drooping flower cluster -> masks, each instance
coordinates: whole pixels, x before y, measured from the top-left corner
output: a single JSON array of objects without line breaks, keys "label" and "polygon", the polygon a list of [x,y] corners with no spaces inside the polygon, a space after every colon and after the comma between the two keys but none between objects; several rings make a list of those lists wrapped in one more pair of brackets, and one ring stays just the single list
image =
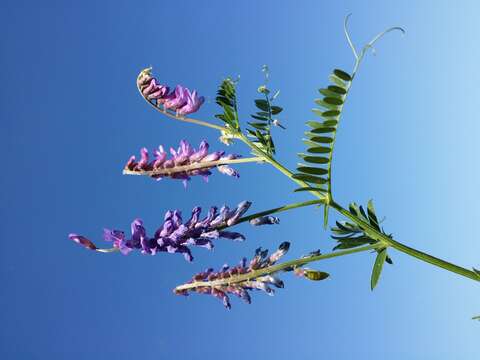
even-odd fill
[{"label": "drooping flower cluster", "polygon": [[187,115],[196,112],[204,102],[204,97],[198,95],[196,90],[191,91],[187,88],[181,85],[177,85],[174,90],[170,92],[170,88],[168,86],[160,84],[157,79],[151,75],[151,68],[147,68],[142,71],[137,78],[137,85],[144,98],[158,107],[163,106],[164,110],[173,110],[177,115]]},{"label": "drooping flower cluster", "polygon": [[150,160],[149,153],[146,148],[141,148],[141,159],[137,162],[135,156],[131,156],[125,166],[124,173],[144,174],[160,180],[165,177],[183,180],[185,185],[187,181],[191,179],[191,176],[203,176],[205,180],[212,174],[210,170],[215,166],[220,173],[239,178],[239,174],[237,171],[226,164],[221,164],[214,166],[207,164],[216,161],[226,161],[235,159],[241,156],[232,154],[225,155],[225,151],[219,151],[208,153],[209,145],[205,140],[200,143],[198,150],[193,148],[186,140],[182,140],[178,149],[170,148],[169,152],[172,156],[167,159],[167,153],[161,145],[154,152],[154,159]]},{"label": "drooping flower cluster", "polygon": [[[183,222],[180,210],[166,212],[163,223],[156,231],[153,236],[148,236],[142,220],[136,218],[131,225],[131,237],[127,239],[125,232],[118,230],[104,229],[104,240],[112,242],[114,247],[126,255],[133,250],[140,250],[144,254],[154,255],[159,252],[182,253],[187,261],[192,261],[193,259],[189,246],[200,246],[209,249],[213,248],[212,240],[220,238],[235,240],[245,240],[244,236],[237,232],[224,231],[225,228],[235,225],[250,207],[251,203],[247,201],[243,201],[234,209],[224,206],[218,211],[217,207],[211,207],[205,218],[200,219],[201,207],[194,207],[189,221]],[[100,251],[94,243],[85,237],[77,234],[70,234],[69,238],[88,249]]]},{"label": "drooping flower cluster", "polygon": [[221,300],[226,308],[231,309],[229,294],[235,295],[243,300],[247,303],[251,303],[250,290],[261,290],[272,296],[275,291],[271,286],[278,288],[284,288],[284,282],[278,278],[278,272],[270,271],[268,268],[275,264],[282,256],[286,254],[290,246],[290,242],[283,242],[275,252],[268,256],[268,250],[257,249],[253,258],[247,264],[247,259],[243,258],[237,266],[231,267],[224,265],[220,270],[216,272],[211,268],[207,269],[203,272],[197,274],[186,284],[175,288],[174,291],[177,295],[188,295],[189,291],[198,293],[211,295]]}]

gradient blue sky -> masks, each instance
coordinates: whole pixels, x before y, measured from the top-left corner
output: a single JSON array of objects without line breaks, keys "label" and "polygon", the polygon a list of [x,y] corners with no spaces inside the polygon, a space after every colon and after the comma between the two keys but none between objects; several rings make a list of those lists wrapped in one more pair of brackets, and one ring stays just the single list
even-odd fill
[{"label": "gradient blue sky", "polygon": [[[181,256],[102,255],[83,250],[65,238],[72,230],[98,239],[104,226],[127,228],[134,217],[142,217],[149,228],[154,229],[167,209],[178,208],[187,213],[194,205],[235,204],[247,198],[260,210],[309,197],[292,193],[294,185],[267,166],[240,165],[241,180],[215,175],[208,185],[196,178],[185,191],[180,183],[120,175],[126,158],[143,146],[172,145],[185,138],[197,143],[206,137],[214,144],[217,134],[210,130],[171,121],[150,110],[136,92],[135,77],[143,67],[153,65],[161,81],[195,87],[210,100],[197,115],[210,120],[217,109],[212,101],[219,81],[227,75],[241,75],[239,94],[242,115],[249,115],[257,86],[262,82],[261,65],[268,64],[271,70],[271,86],[282,90],[278,101],[285,109],[282,118],[289,130],[277,135],[278,159],[294,167],[306,119],[311,119],[312,101],[334,67],[350,69],[354,61],[342,34],[342,18],[352,11],[351,33],[358,46],[388,26],[402,25],[408,35],[390,34],[377,46],[377,55],[366,58],[352,90],[339,133],[334,162],[334,192],[339,203],[375,201],[379,215],[387,217],[383,226],[400,241],[463,265],[480,267],[480,245],[477,232],[479,188],[478,154],[479,52],[478,1],[420,1],[191,1],[173,2],[151,1],[15,1],[3,1],[0,12],[1,46],[0,148],[4,167],[0,181],[2,250],[0,254],[0,358],[5,359],[244,359],[463,359],[477,359],[480,324],[469,319],[480,312],[479,285],[392,251],[395,265],[386,267],[379,286],[372,294],[368,283],[374,256],[361,254],[317,264],[332,275],[329,281],[314,283],[285,276],[286,288],[272,298],[256,293],[250,306],[234,300],[232,312],[226,311],[217,300],[205,296],[175,297],[170,290],[202,268],[236,262],[259,246],[274,248],[282,241],[292,241],[291,258],[319,248],[326,252],[334,245],[321,225],[321,212],[309,208],[282,215],[280,226],[251,230],[246,224],[238,228],[249,236],[245,243],[219,242],[213,252],[195,249],[196,262],[187,264]],[[246,155],[246,149],[237,144],[232,150]]]}]

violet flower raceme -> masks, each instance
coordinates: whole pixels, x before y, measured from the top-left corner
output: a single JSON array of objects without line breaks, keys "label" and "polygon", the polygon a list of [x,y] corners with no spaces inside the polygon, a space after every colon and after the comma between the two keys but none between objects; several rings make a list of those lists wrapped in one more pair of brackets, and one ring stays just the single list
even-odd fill
[{"label": "violet flower raceme", "polygon": [[231,309],[229,295],[234,295],[242,299],[247,303],[251,302],[249,291],[254,290],[261,290],[265,292],[269,295],[274,295],[275,290],[271,286],[278,288],[284,288],[284,282],[278,278],[278,272],[271,272],[267,269],[274,265],[289,249],[290,243],[284,241],[274,253],[268,256],[268,250],[257,249],[254,256],[248,263],[245,257],[237,266],[231,267],[224,265],[217,273],[210,268],[193,276],[190,282],[174,289],[174,293],[178,295],[188,295],[189,291],[198,293],[211,295],[221,300],[226,308]]},{"label": "violet flower raceme", "polygon": [[167,154],[162,145],[154,151],[154,159],[150,160],[148,151],[145,147],[141,149],[141,156],[140,161],[136,162],[135,156],[131,156],[127,162],[124,169],[124,174],[131,174],[146,175],[159,180],[165,177],[169,177],[173,179],[179,179],[183,180],[185,185],[188,180],[193,176],[203,176],[206,181],[211,174],[210,170],[215,166],[220,173],[239,178],[238,172],[229,166],[221,163],[213,166],[208,162],[221,161],[227,162],[238,158],[241,156],[232,154],[224,155],[223,151],[208,153],[209,145],[205,140],[200,143],[198,150],[193,148],[186,140],[182,140],[178,149],[170,148],[171,157],[167,160]]},{"label": "violet flower raceme", "polygon": [[[226,231],[225,228],[237,224],[242,216],[252,204],[247,201],[243,201],[234,209],[224,206],[218,211],[217,207],[211,207],[204,219],[200,219],[201,207],[195,207],[192,211],[191,217],[184,223],[180,210],[166,211],[163,223],[152,236],[148,235],[141,219],[135,219],[131,225],[131,236],[127,239],[125,232],[118,230],[104,229],[104,240],[113,243],[113,248],[118,250],[125,255],[134,250],[139,250],[144,254],[154,255],[159,252],[182,253],[187,261],[192,261],[193,259],[189,246],[197,246],[213,249],[212,240],[221,238],[235,240],[245,240],[244,236],[237,232]],[[105,252],[110,249],[100,249],[90,240],[80,235],[70,233],[69,238],[88,249]]]},{"label": "violet flower raceme", "polygon": [[145,99],[158,107],[163,106],[164,111],[169,110],[175,111],[177,116],[180,115],[184,116],[198,111],[205,100],[203,96],[198,96],[197,90],[191,91],[187,88],[180,85],[177,85],[173,91],[169,93],[169,87],[161,84],[151,74],[151,68],[147,68],[142,71],[137,78],[137,85],[142,95]]}]

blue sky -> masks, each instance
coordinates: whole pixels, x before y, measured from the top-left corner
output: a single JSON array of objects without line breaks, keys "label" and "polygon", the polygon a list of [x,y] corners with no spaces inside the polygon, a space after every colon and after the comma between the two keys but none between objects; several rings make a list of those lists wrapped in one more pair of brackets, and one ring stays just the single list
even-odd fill
[{"label": "blue sky", "polygon": [[[142,68],[151,65],[162,82],[196,88],[208,98],[197,117],[211,121],[217,110],[213,100],[221,78],[240,75],[239,93],[241,112],[245,118],[252,110],[257,87],[262,83],[261,65],[270,65],[272,87],[282,90],[278,102],[285,108],[282,119],[288,130],[277,134],[278,159],[292,168],[296,163],[305,122],[312,119],[313,100],[333,68],[351,69],[354,60],[342,34],[343,17],[350,12],[352,40],[359,46],[388,26],[399,25],[407,30],[406,37],[391,33],[377,45],[377,56],[368,55],[352,88],[339,132],[334,159],[334,193],[338,203],[365,203],[373,197],[380,218],[385,216],[384,227],[399,241],[467,267],[480,267],[480,247],[477,234],[479,189],[478,152],[479,49],[477,15],[480,9],[477,2],[419,1],[337,1],[145,2],[117,1],[55,1],[3,1],[0,14],[1,44],[0,150],[4,157],[0,187],[3,249],[0,253],[0,357],[6,359],[147,359],[260,358],[285,359],[354,358],[385,359],[477,359],[480,324],[469,319],[480,312],[479,290],[477,284],[392,251],[394,265],[386,267],[376,291],[369,291],[369,277],[374,258],[368,253],[320,263],[315,266],[332,274],[330,280],[315,284],[285,275],[286,287],[273,298],[256,293],[250,306],[233,299],[233,309],[227,312],[217,300],[205,296],[175,297],[170,290],[204,267],[233,263],[260,246],[274,249],[282,240],[293,243],[288,257],[297,257],[318,248],[328,252],[334,245],[322,227],[322,212],[309,208],[282,215],[279,226],[257,229],[239,225],[248,238],[244,243],[219,242],[213,252],[195,248],[195,262],[189,265],[181,256],[103,255],[81,249],[66,238],[72,230],[99,239],[103,227],[128,228],[131,220],[141,216],[149,229],[155,229],[167,209],[181,209],[187,215],[192,207],[229,204],[251,199],[255,211],[309,198],[307,194],[293,194],[294,185],[268,166],[240,165],[241,179],[213,175],[208,185],[195,178],[185,191],[180,182],[121,176],[124,161],[143,146],[174,145],[183,138],[195,143],[207,138],[215,148],[224,148],[213,131],[164,118],[147,107],[135,90],[135,77]],[[229,150],[247,155],[246,148],[236,144]]]}]

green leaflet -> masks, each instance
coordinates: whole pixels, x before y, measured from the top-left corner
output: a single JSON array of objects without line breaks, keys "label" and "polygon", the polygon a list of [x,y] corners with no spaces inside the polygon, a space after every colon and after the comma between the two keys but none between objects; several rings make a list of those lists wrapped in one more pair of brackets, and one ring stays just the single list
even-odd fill
[{"label": "green leaflet", "polygon": [[376,286],[378,282],[385,262],[387,257],[387,250],[388,249],[384,248],[378,252],[372,271],[371,280],[371,290],[373,290]]},{"label": "green leaflet", "polygon": [[264,121],[268,121],[268,117],[266,116],[261,116],[253,114],[250,116],[255,119]]},{"label": "green leaflet", "polygon": [[258,99],[256,100],[255,101],[255,105],[261,110],[266,111],[264,112],[269,112],[270,108],[270,107],[267,101],[262,99]]},{"label": "green leaflet", "polygon": [[379,223],[375,213],[375,211],[372,200],[369,200],[367,205],[368,217],[370,221],[370,224],[374,226],[377,230],[380,230]]},{"label": "green leaflet", "polygon": [[[312,147],[307,149],[308,152],[313,153],[329,153],[331,150],[331,148],[327,147],[318,146],[316,147]],[[314,145],[317,143],[311,142],[309,143],[313,143]]]},{"label": "green leaflet", "polygon": [[326,97],[322,100],[326,103],[330,105],[336,105],[338,106],[343,104],[343,100],[341,98],[333,97]]},{"label": "green leaflet", "polygon": [[[322,133],[331,133],[335,131],[336,129],[334,127],[330,127],[322,126],[320,127],[318,127],[311,130],[311,133],[315,134]],[[306,135],[309,136],[311,135]]]},{"label": "green leaflet", "polygon": [[313,128],[319,127],[323,126],[323,123],[315,121],[310,121],[306,122],[307,125]]},{"label": "green leaflet", "polygon": [[321,136],[318,136],[310,138],[310,140],[317,143],[326,144],[332,143],[334,141],[333,138]]},{"label": "green leaflet", "polygon": [[297,169],[303,173],[307,174],[318,175],[325,175],[327,172],[327,170],[322,168],[309,167],[303,166],[299,166]]},{"label": "green leaflet", "polygon": [[[325,164],[329,162],[329,159],[325,157],[317,156],[312,156],[303,154],[299,154],[303,159],[305,161],[311,163],[321,164]],[[317,168],[315,169],[320,169],[325,170],[322,168]]]},{"label": "green leaflet", "polygon": [[333,74],[342,80],[348,82],[352,80],[351,76],[347,73],[342,70],[338,69],[335,69]]},{"label": "green leaflet", "polygon": [[321,177],[316,176],[307,174],[298,173],[291,176],[294,177],[292,178],[299,180],[309,183],[319,184],[321,185],[326,183],[328,181],[327,180]]},{"label": "green leaflet", "polygon": [[339,106],[331,103],[327,103],[325,100],[326,98],[322,99],[315,99],[314,103],[315,102],[318,105],[323,107],[327,109],[334,110],[338,110],[339,108]]},{"label": "green leaflet", "polygon": [[301,187],[303,188],[298,188],[293,191],[295,192],[312,191],[325,192],[326,190],[327,189],[316,187]]},{"label": "green leaflet", "polygon": [[338,86],[334,85],[330,85],[332,86],[328,86],[328,90],[330,90],[330,91],[341,95],[345,95],[347,92],[347,90],[343,87]]},{"label": "green leaflet", "polygon": [[326,97],[341,98],[342,96],[342,94],[340,94],[329,89],[319,89],[319,93],[325,96]]},{"label": "green leaflet", "polygon": [[278,106],[271,106],[271,113],[274,115],[276,115],[283,111],[283,108],[282,108]]},{"label": "green leaflet", "polygon": [[327,120],[323,122],[323,125],[326,126],[331,126],[331,127],[339,125],[338,124],[338,120]]},{"label": "green leaflet", "polygon": [[335,117],[339,115],[340,115],[340,111],[336,110],[328,110],[330,111],[326,111],[323,113],[322,114],[323,117]]},{"label": "green leaflet", "polygon": [[345,89],[347,88],[347,84],[340,78],[334,74],[331,74],[329,78],[330,81],[335,84],[339,87]]}]

